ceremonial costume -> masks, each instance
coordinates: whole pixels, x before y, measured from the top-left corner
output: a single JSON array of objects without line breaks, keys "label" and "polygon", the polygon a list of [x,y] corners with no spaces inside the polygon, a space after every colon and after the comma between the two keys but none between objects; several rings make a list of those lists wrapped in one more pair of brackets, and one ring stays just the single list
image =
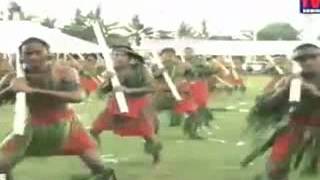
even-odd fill
[{"label": "ceremonial costume", "polygon": [[[76,117],[75,113],[68,105],[71,103],[81,102],[82,98],[82,92],[79,87],[79,77],[77,71],[69,67],[59,64],[49,65],[47,59],[50,47],[46,42],[40,39],[32,37],[24,41],[18,49],[25,65],[25,69],[20,69],[20,61],[16,60],[17,75],[19,79],[7,79],[0,84],[0,104],[11,102],[15,101],[16,92],[20,92],[25,93],[27,99],[21,99],[22,96],[18,96],[17,106],[13,132],[4,139],[0,146],[0,173],[6,175],[6,180],[12,180],[11,171],[15,166],[19,162],[25,157],[30,156],[74,155],[78,155],[82,160],[90,169],[96,180],[116,180],[113,170],[109,168],[105,168],[100,158],[96,149],[96,143],[86,131]],[[23,104],[26,104],[27,115],[20,111],[24,109]],[[20,78],[25,72],[25,78]]]},{"label": "ceremonial costume", "polygon": [[28,125],[25,131],[25,135],[21,137],[15,136],[11,134],[3,141],[0,150],[1,156],[3,156],[11,159],[11,163],[17,162],[26,156],[39,156],[62,155],[80,155],[88,150],[94,150],[96,146],[95,142],[90,137],[81,124],[77,119],[73,110],[69,109],[61,111],[52,111],[37,113],[32,114],[28,120]]},{"label": "ceremonial costume", "polygon": [[196,124],[193,126],[196,126],[193,130],[188,128],[188,122],[186,122],[185,127],[185,131],[197,131],[197,128],[201,126],[201,125],[210,126],[210,121],[214,120],[213,119],[212,113],[210,111],[207,106],[208,105],[209,97],[209,92],[208,77],[210,77],[215,73],[213,69],[208,64],[205,59],[198,58],[196,57],[193,57],[187,61],[191,64],[191,68],[188,69],[186,73],[186,78],[187,76],[189,83],[190,81],[191,97],[192,95],[194,101],[197,105],[198,106],[197,113],[198,114],[196,122],[189,122],[189,124]]},{"label": "ceremonial costume", "polygon": [[[37,157],[61,155],[75,155],[82,156],[88,152],[92,152],[96,151],[96,143],[86,131],[78,119],[73,109],[69,107],[58,98],[49,95],[34,93],[30,94],[27,94],[27,103],[29,110],[29,114],[26,120],[26,127],[22,136],[11,133],[5,138],[0,147],[0,171],[6,173],[25,157]],[[73,82],[63,81],[59,83],[55,82],[52,77],[51,70],[49,69],[46,74],[36,75],[33,77],[27,73],[27,78],[35,88],[60,91],[75,91],[80,85]],[[13,102],[15,97],[15,93],[11,91],[8,91],[1,95],[0,96],[0,103],[5,103],[9,101]],[[93,166],[98,167],[95,173],[102,173],[103,171],[98,163]],[[110,168],[110,172],[105,171],[105,175],[99,174],[107,179],[109,173],[113,174],[113,172]]]},{"label": "ceremonial costume", "polygon": [[94,93],[98,88],[101,83],[102,83],[97,77],[98,74],[93,72],[94,73],[87,72],[84,70],[80,72],[80,82],[81,86],[85,91],[88,94]]},{"label": "ceremonial costume", "polygon": [[97,58],[95,54],[89,54],[88,56],[87,54],[86,62],[84,62],[82,69],[80,72],[80,82],[81,86],[85,91],[87,94],[88,95],[95,92],[102,83],[101,78],[99,78],[104,70],[105,70],[102,66],[98,66],[96,62],[97,60]]},{"label": "ceremonial costume", "polygon": [[169,60],[163,61],[163,65],[171,78],[176,85],[177,89],[181,96],[182,100],[177,102],[172,95],[168,87],[161,74],[155,74],[154,77],[156,78],[157,90],[154,96],[155,100],[154,99],[155,106],[158,111],[165,110],[170,110],[171,112],[170,126],[177,126],[181,124],[184,115],[188,115],[188,116],[192,115],[197,112],[198,106],[194,99],[192,95],[192,88],[190,82],[186,79],[185,75],[187,67],[185,67],[186,65],[179,62],[175,59],[176,60]]},{"label": "ceremonial costume", "polygon": [[[303,69],[302,73],[298,75],[302,78],[302,84],[301,101],[291,105],[289,101],[289,84],[291,79],[287,77],[279,80],[272,90],[267,89],[264,94],[258,98],[256,104],[249,114],[248,119],[249,129],[259,133],[254,136],[259,138],[268,136],[273,129],[272,136],[263,144],[253,151],[241,164],[245,166],[251,161],[271,148],[271,154],[267,163],[267,172],[265,176],[261,176],[260,179],[277,180],[287,180],[292,163],[297,170],[301,161],[308,160],[306,165],[316,171],[319,166],[319,154],[320,126],[319,97],[316,95],[320,88],[319,74],[316,72],[309,71]],[[314,62],[319,60],[313,58],[320,56],[319,48],[310,44],[304,44],[295,49],[293,59],[306,66],[303,68],[309,68],[313,66],[303,64],[306,61]],[[307,88],[312,85],[312,89]],[[303,158],[308,156],[309,159]]]},{"label": "ceremonial costume", "polygon": [[[123,136],[130,136],[151,137],[154,135],[153,116],[148,114],[152,113],[151,97],[150,94],[142,94],[128,95],[127,93],[126,98],[129,110],[129,113],[120,113],[115,97],[111,96],[107,103],[107,107],[98,117],[93,124],[93,131],[98,134],[105,130],[113,130],[117,134]],[[133,65],[133,72],[123,79],[122,84],[123,85],[129,88],[136,88],[140,87],[151,86],[145,76],[146,72],[144,68],[140,63]],[[113,89],[109,86],[104,89],[108,91]]]},{"label": "ceremonial costume", "polygon": [[[114,47],[113,52],[118,53],[126,53],[129,57],[129,64],[124,67],[116,67],[117,74],[120,80],[121,85],[129,89],[141,89],[143,88],[150,89],[142,92],[130,93],[124,92],[126,99],[129,111],[128,113],[121,113],[118,106],[115,96],[112,94],[107,103],[106,108],[97,118],[92,124],[91,133],[98,141],[100,141],[98,135],[105,130],[111,130],[116,134],[122,136],[136,136],[144,138],[145,142],[145,149],[146,153],[152,154],[154,163],[158,163],[160,159],[159,158],[162,147],[161,143],[156,139],[155,130],[156,115],[153,109],[151,94],[153,85],[143,64],[143,58],[133,51],[130,47],[124,46]],[[107,85],[100,90],[106,93],[111,92],[113,89],[109,79]]]}]

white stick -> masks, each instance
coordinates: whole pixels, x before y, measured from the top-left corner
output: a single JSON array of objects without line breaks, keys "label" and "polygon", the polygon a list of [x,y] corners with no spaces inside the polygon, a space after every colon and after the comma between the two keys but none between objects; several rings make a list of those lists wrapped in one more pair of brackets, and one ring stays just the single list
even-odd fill
[{"label": "white stick", "polygon": [[[163,71],[165,72],[162,72],[162,75],[170,90],[174,97],[177,101],[181,101],[182,99],[182,98],[179,93],[175,85],[172,80],[167,71]],[[164,69],[164,66],[161,61],[157,53],[155,52],[153,52],[154,58],[153,58],[159,69]]]},{"label": "white stick", "polygon": [[280,74],[278,75],[284,75],[284,73],[282,69],[277,65],[272,57],[268,55],[267,57],[266,55],[266,58],[273,67],[275,67],[276,71]]},{"label": "white stick", "polygon": [[71,60],[75,60],[73,56],[71,54],[67,54],[65,59],[69,58]]},{"label": "white stick", "polygon": [[226,58],[229,63],[230,63],[231,67],[231,72],[233,76],[236,80],[240,79],[240,78],[237,72],[236,71],[236,67],[233,61],[232,56],[227,56]]},{"label": "white stick", "polygon": [[230,88],[232,88],[234,86],[224,80],[218,76],[216,74],[215,78],[221,83],[229,87]]},{"label": "white stick", "polygon": [[106,65],[104,64],[106,63],[100,55],[99,53],[96,53],[97,57],[98,63]]},{"label": "white stick", "polygon": [[[298,77],[293,79],[292,78],[290,85],[290,91],[289,98],[289,102],[300,102],[301,98],[301,89],[302,81],[300,77]],[[301,71],[301,67],[296,63],[298,62],[292,61],[292,73],[295,74],[299,74]]]},{"label": "white stick", "polygon": [[229,55],[224,58],[228,61],[227,62],[231,63],[230,64],[232,69],[236,68],[236,67],[233,61],[232,56]]},{"label": "white stick", "polygon": [[81,53],[78,53],[78,55],[80,59],[80,60],[85,61],[86,59],[84,57]]},{"label": "white stick", "polygon": [[105,81],[104,80],[103,77],[102,77],[99,75],[97,75],[96,78],[101,82]]},{"label": "white stick", "polygon": [[225,67],[226,66],[222,64],[222,63],[215,59],[212,60],[212,61],[221,68],[224,73],[224,75],[229,75],[230,73],[230,71]]},{"label": "white stick", "polygon": [[[94,32],[96,37],[101,51],[104,57],[106,69],[107,70],[112,73],[115,74],[111,79],[111,82],[113,87],[117,87],[121,86],[120,82],[117,76],[116,76],[116,72],[114,69],[112,60],[110,60],[110,51],[106,44],[102,31],[98,23],[97,22],[93,24],[93,26]],[[129,112],[128,106],[127,103],[125,96],[123,92],[116,92],[115,95],[120,112],[125,113]]]},{"label": "white stick", "polygon": [[301,96],[301,86],[302,82],[300,78],[295,78],[291,80],[290,89],[289,103],[290,102],[300,102]]},{"label": "white stick", "polygon": [[14,68],[14,63],[12,57],[11,59],[9,54],[6,54],[6,57],[5,57],[8,62],[12,68],[13,66]]},{"label": "white stick", "polygon": [[151,67],[149,67],[149,66],[145,64],[144,66],[148,72],[149,74],[149,75],[153,76],[153,73]]},{"label": "white stick", "polygon": [[[28,109],[27,111],[26,98],[26,93],[20,92],[19,91],[16,95],[15,112],[13,128],[13,133],[16,135],[24,135],[24,132],[26,124]],[[25,76],[20,60],[19,52],[17,52],[16,55],[16,70],[17,78],[24,78]]]},{"label": "white stick", "polygon": [[180,53],[181,61],[183,63],[187,62],[186,61],[184,54],[185,53]]}]

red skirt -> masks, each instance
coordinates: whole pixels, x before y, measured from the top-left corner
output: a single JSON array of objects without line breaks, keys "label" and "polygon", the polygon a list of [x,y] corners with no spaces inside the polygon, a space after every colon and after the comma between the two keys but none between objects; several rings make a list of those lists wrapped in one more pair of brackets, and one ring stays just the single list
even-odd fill
[{"label": "red skirt", "polygon": [[96,150],[96,143],[87,132],[84,128],[82,124],[78,120],[75,113],[71,110],[69,110],[64,113],[60,112],[47,112],[47,116],[38,116],[33,115],[27,123],[31,123],[26,126],[24,137],[12,136],[9,135],[7,139],[0,147],[0,155],[11,158],[22,158],[21,154],[22,155],[31,156],[40,156],[63,155],[80,155],[88,151]]},{"label": "red skirt", "polygon": [[294,151],[293,151],[300,142],[301,144],[301,135],[303,134],[294,131],[286,132],[278,136],[275,141],[272,147],[272,150],[270,160],[273,163],[281,163],[287,161],[291,156]]},{"label": "red skirt", "polygon": [[299,147],[299,146],[304,144],[304,137],[305,128],[306,126],[311,127],[318,127],[320,132],[320,119],[318,118],[311,118],[313,119],[300,117],[299,118],[295,118],[290,121],[291,130],[290,128],[290,130],[279,135],[276,139],[272,147],[271,157],[270,158],[271,162],[276,163],[286,162],[292,155],[293,152],[294,154]]},{"label": "red skirt", "polygon": [[197,111],[198,109],[198,105],[195,99],[192,95],[192,88],[191,83],[187,82],[185,82],[181,84],[178,89],[179,89],[179,91],[182,96],[183,100],[181,101],[176,103],[174,110],[177,114],[185,114],[183,113],[189,114]]},{"label": "red skirt", "polygon": [[186,114],[184,113],[188,114],[196,112],[198,110],[198,106],[192,98],[190,99],[185,99],[179,102],[177,102],[176,106],[175,104],[175,108],[174,111],[178,114]]},{"label": "red skirt", "polygon": [[290,123],[290,124],[298,126],[311,126],[320,127],[320,118],[309,118],[297,117],[293,119],[292,119]]},{"label": "red skirt", "polygon": [[51,110],[45,111],[41,110],[35,113],[31,113],[31,124],[35,126],[42,126],[49,125],[62,122],[69,121],[74,121],[72,120],[76,119],[76,115],[73,109],[69,108],[70,109],[62,110],[56,110],[58,111]]},{"label": "red skirt", "polygon": [[209,92],[208,83],[204,81],[199,80],[197,81],[192,82],[190,86],[191,86],[191,92],[192,96],[199,107],[206,107],[208,102],[209,94]]},{"label": "red skirt", "polygon": [[80,80],[81,87],[87,92],[91,93],[96,91],[99,85],[99,81],[92,77],[81,77]]},{"label": "red skirt", "polygon": [[67,138],[65,143],[63,147],[63,154],[66,155],[73,155],[82,154],[86,151],[91,150],[96,150],[96,143],[91,137],[80,122],[78,121],[73,121],[75,122],[71,122],[69,132],[69,137]]},{"label": "red skirt", "polygon": [[155,115],[151,110],[147,112],[152,106],[150,97],[146,95],[142,97],[127,97],[127,102],[129,109],[129,113],[122,113],[120,112],[115,98],[110,99],[108,102],[107,107],[104,112],[102,112],[99,116],[94,122],[93,127],[93,131],[100,134],[104,130],[113,130],[114,133],[123,136],[129,136],[152,137],[154,134],[154,124],[153,124]]}]

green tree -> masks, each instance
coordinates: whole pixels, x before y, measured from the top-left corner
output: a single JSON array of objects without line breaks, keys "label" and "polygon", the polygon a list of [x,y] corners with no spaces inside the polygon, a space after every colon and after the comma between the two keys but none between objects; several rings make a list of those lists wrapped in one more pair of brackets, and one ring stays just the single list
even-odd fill
[{"label": "green tree", "polygon": [[75,13],[75,16],[73,21],[69,25],[65,25],[62,29],[62,33],[63,32],[72,36],[74,36],[85,40],[94,42],[96,41],[94,33],[92,27],[88,23],[88,19],[87,17],[82,15],[82,13],[80,9],[77,9]]},{"label": "green tree", "polygon": [[8,18],[9,20],[13,20],[14,16],[17,14],[18,14],[19,20],[29,20],[29,21],[35,18],[36,18],[36,16],[30,15],[25,15],[25,14],[22,9],[22,8],[18,3],[14,2],[10,2],[9,4],[8,11],[9,13]]},{"label": "green tree", "polygon": [[130,45],[129,41],[128,36],[124,36],[120,34],[114,33],[110,33],[106,38],[107,45],[110,47],[117,45],[125,45],[130,46]]},{"label": "green tree", "polygon": [[298,40],[299,31],[298,31],[294,28],[288,23],[283,23],[279,22],[281,23],[273,23],[266,26],[257,33],[257,39],[260,40]]},{"label": "green tree", "polygon": [[5,20],[4,12],[2,11],[0,11],[0,20]]},{"label": "green tree", "polygon": [[23,19],[24,18],[24,14],[21,7],[18,3],[14,2],[10,2],[9,5],[8,10],[9,14],[8,17],[9,15],[8,19],[11,20],[13,20],[15,14],[18,14],[20,19]]},{"label": "green tree", "polygon": [[140,46],[142,38],[147,37],[145,38],[149,38],[154,34],[153,29],[154,28],[149,27],[145,27],[145,26],[140,20],[138,15],[135,15],[132,19],[131,23],[125,28],[129,34],[128,37],[128,38],[132,39],[137,46]]},{"label": "green tree", "polygon": [[203,20],[201,24],[201,29],[200,38],[204,39],[208,39],[209,37],[209,33],[207,29],[207,24],[206,20]]},{"label": "green tree", "polygon": [[44,19],[43,19],[41,23],[41,25],[45,26],[49,28],[55,28],[56,19],[52,19],[48,17]]},{"label": "green tree", "polygon": [[179,27],[177,33],[178,37],[181,38],[192,38],[196,37],[196,33],[193,28],[189,25],[183,22],[182,22]]},{"label": "green tree", "polygon": [[122,44],[128,44],[123,42],[128,41],[128,38],[125,36],[119,35],[121,34],[114,33],[115,30],[123,28],[123,27],[118,26],[119,23],[115,22],[110,24],[105,24],[101,17],[100,13],[101,11],[99,6],[95,11],[96,12],[90,11],[87,15],[83,15],[80,9],[76,10],[74,19],[69,25],[65,25],[62,29],[62,32],[88,41],[95,42],[96,42],[96,40],[94,32],[92,26],[92,22],[94,21],[98,21],[103,29],[103,32],[107,42],[108,46],[112,46]]},{"label": "green tree", "polygon": [[254,40],[255,39],[255,35],[254,30],[241,30],[241,35],[245,38],[247,39],[245,40]]},{"label": "green tree", "polygon": [[174,36],[171,34],[174,32],[170,31],[163,30],[159,30],[158,29],[156,38],[159,39],[174,39]]}]

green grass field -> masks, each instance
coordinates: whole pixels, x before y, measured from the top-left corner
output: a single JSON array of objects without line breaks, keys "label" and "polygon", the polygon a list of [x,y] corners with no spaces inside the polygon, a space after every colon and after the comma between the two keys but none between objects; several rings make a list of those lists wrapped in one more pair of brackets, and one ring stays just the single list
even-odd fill
[{"label": "green grass field", "polygon": [[[102,134],[102,153],[107,164],[115,169],[119,180],[250,180],[256,173],[264,171],[264,158],[260,158],[251,166],[245,169],[240,169],[239,164],[240,160],[245,156],[250,148],[248,138],[242,136],[243,130],[246,125],[245,120],[246,113],[242,112],[218,112],[214,114],[216,118],[215,125],[220,127],[220,129],[212,128],[212,134],[206,134],[208,140],[199,141],[189,140],[182,135],[181,128],[169,128],[167,119],[162,115],[160,137],[164,145],[164,149],[161,164],[156,168],[151,165],[151,158],[143,153],[143,143],[141,139],[137,138],[121,138],[106,132]],[[15,178],[18,180],[71,180],[73,177],[90,173],[87,169],[77,157],[66,157],[34,158],[27,158],[16,167],[14,171]],[[235,106],[241,109],[249,109],[253,102],[255,96],[264,86],[268,79],[265,77],[250,77],[248,80],[248,90],[245,95],[239,94],[235,94],[231,97],[222,95],[216,98],[211,106],[220,107],[230,105]],[[87,127],[104,106],[105,102],[94,98],[91,102],[84,104],[76,105],[78,112],[81,116],[81,120]],[[1,140],[9,130],[12,124],[13,111],[12,106],[4,106],[0,108],[0,135]],[[247,142],[244,146],[237,146],[236,143],[240,140]],[[294,175],[293,180],[303,179]],[[218,140],[224,140],[224,143]]]}]

